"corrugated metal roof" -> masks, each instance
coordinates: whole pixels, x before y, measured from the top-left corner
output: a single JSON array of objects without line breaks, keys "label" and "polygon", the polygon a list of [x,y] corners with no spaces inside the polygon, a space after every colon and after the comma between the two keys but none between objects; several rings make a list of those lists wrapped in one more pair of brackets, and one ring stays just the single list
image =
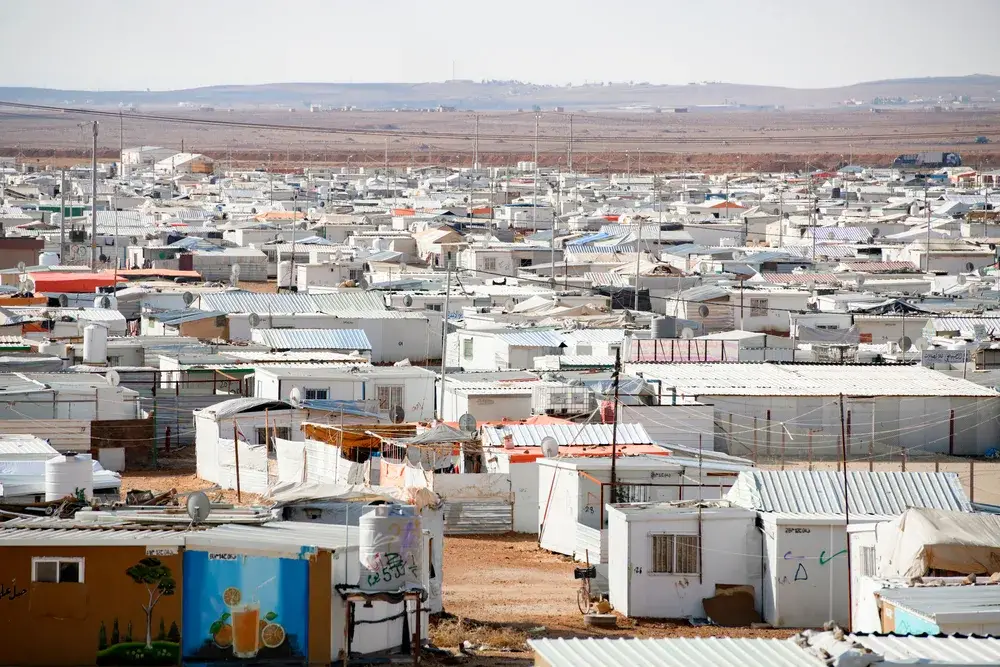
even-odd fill
[{"label": "corrugated metal roof", "polygon": [[[848,472],[849,508],[852,514],[867,515],[899,515],[910,507],[916,507],[969,512],[972,508],[957,473],[885,472]],[[843,473],[835,471],[758,470],[741,473],[727,495],[727,499],[740,506],[766,512],[781,512],[805,514],[844,514]]]},{"label": "corrugated metal roof", "polygon": [[618,273],[604,272],[586,272],[583,278],[595,286],[627,287],[631,284],[627,275]]},{"label": "corrugated metal roof", "polygon": [[257,313],[261,315],[269,313],[302,313],[319,312],[312,296],[304,294],[269,294],[245,291],[238,291],[228,291],[215,294],[204,294],[200,297],[202,309],[232,313]]},{"label": "corrugated metal roof", "polygon": [[0,524],[0,545],[9,546],[99,546],[112,545],[157,546],[183,546],[189,532],[170,529],[153,529],[119,525],[96,525],[69,520],[47,519],[14,519]]},{"label": "corrugated metal roof", "polygon": [[387,311],[383,295],[373,292],[359,291],[310,295],[317,310],[321,312],[340,315],[342,311],[362,312],[367,311]]},{"label": "corrugated metal roof", "polygon": [[[613,424],[511,424],[501,426],[484,426],[481,434],[483,445],[502,446],[506,435],[512,435],[514,446],[540,446],[544,437],[554,437],[560,446],[585,445],[611,445]],[[650,444],[654,442],[642,424],[618,423],[617,440],[618,444]]]},{"label": "corrugated metal roof", "polygon": [[506,332],[496,334],[496,338],[510,346],[523,347],[559,347],[565,344],[563,336],[553,331],[547,330],[540,330],[526,329],[526,330]]},{"label": "corrugated metal roof", "polygon": [[202,413],[220,419],[228,418],[241,413],[251,411],[261,411],[265,409],[291,409],[291,405],[284,401],[253,397],[240,397],[223,401],[200,410],[196,410],[195,414]]},{"label": "corrugated metal roof", "polygon": [[658,638],[654,639],[616,638],[545,638],[529,640],[529,644],[541,660],[550,667],[601,667],[627,665],[634,667],[819,667],[827,663],[811,655],[794,643],[784,640],[756,638]]},{"label": "corrugated metal roof", "polygon": [[46,456],[54,457],[59,453],[46,441],[34,435],[26,434],[0,434],[0,460],[15,460],[21,458],[31,458],[35,459]]},{"label": "corrugated metal roof", "polygon": [[955,663],[967,663],[1000,664],[1000,639],[993,637],[987,638],[965,637],[939,637],[856,635],[850,635],[849,639],[855,641],[890,660],[932,660]]},{"label": "corrugated metal roof", "polygon": [[563,337],[578,343],[583,342],[598,343],[620,343],[624,341],[625,335],[625,329],[577,329],[562,333]]},{"label": "corrugated metal roof", "polygon": [[945,615],[960,614],[966,623],[976,623],[971,617],[986,616],[1000,620],[1000,587],[980,585],[959,585],[957,586],[922,587],[911,587],[884,589],[878,593],[881,598],[892,603],[898,607],[902,607],[936,622],[944,622]]},{"label": "corrugated metal roof", "polygon": [[625,371],[632,374],[638,371],[649,377],[659,379],[683,396],[835,396],[842,394],[849,396],[874,396],[919,397],[935,396],[1000,398],[995,390],[958,378],[954,378],[933,370],[917,366],[880,365],[876,367],[857,365],[779,365],[767,363],[693,363],[689,364],[628,364]]},{"label": "corrugated metal roof", "polygon": [[713,300],[723,298],[729,296],[729,292],[722,288],[715,285],[703,285],[684,290],[679,295],[679,300],[687,302],[695,302]]},{"label": "corrugated metal roof", "polygon": [[254,329],[251,333],[253,342],[278,350],[300,349],[335,350],[372,350],[372,346],[365,332],[360,329]]},{"label": "corrugated metal roof", "polygon": [[932,325],[936,332],[949,331],[957,331],[964,336],[973,336],[976,325],[981,325],[987,333],[992,334],[1000,331],[1000,317],[967,317],[956,316],[952,317],[935,317],[932,321]]}]

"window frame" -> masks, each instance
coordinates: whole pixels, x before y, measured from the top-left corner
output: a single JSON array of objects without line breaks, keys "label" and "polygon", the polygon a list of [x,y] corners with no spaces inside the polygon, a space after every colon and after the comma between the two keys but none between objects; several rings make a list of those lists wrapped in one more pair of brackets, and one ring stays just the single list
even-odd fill
[{"label": "window frame", "polygon": [[[304,390],[304,400],[329,400],[329,389],[325,388],[320,388],[308,389],[308,388]],[[323,394],[323,397],[318,396],[319,392]],[[313,395],[309,396],[311,392]]]},{"label": "window frame", "polygon": [[769,302],[768,298],[752,297],[750,300],[750,317],[766,317],[770,309],[769,306]]},{"label": "window frame", "polygon": [[487,256],[483,258],[483,271],[497,271],[497,258],[494,256]]},{"label": "window frame", "polygon": [[859,549],[860,562],[859,567],[860,576],[876,576],[877,570],[876,546],[861,545]]},{"label": "window frame", "polygon": [[469,337],[462,340],[462,360],[470,360],[474,359],[474,337]]},{"label": "window frame", "polygon": [[[700,538],[697,534],[675,533],[658,533],[648,533],[649,539],[650,559],[647,573],[652,576],[666,575],[671,576],[696,576],[700,574],[701,564],[698,551],[701,547]],[[663,570],[657,569],[656,546],[657,538],[669,538],[669,570]],[[693,553],[685,554],[684,560],[693,560],[693,571],[679,571],[678,558],[678,542],[683,540],[683,549],[692,549]]]},{"label": "window frame", "polygon": [[[405,402],[404,389],[405,385],[399,384],[382,384],[376,386],[376,401],[379,413],[389,413],[393,408],[393,403],[392,398],[394,391],[398,390],[398,401],[397,405],[405,409]],[[383,390],[386,390],[386,397],[385,406],[383,409],[383,403],[382,396]]]},{"label": "window frame", "polygon": [[[31,566],[31,583],[54,584],[72,583],[81,584],[85,583],[85,557],[62,557],[58,556],[52,557],[47,556],[45,557],[32,557]],[[37,565],[43,563],[55,563],[57,567],[56,572],[56,581],[38,581]],[[78,581],[61,581],[61,565],[64,563],[75,563],[78,567]]]}]

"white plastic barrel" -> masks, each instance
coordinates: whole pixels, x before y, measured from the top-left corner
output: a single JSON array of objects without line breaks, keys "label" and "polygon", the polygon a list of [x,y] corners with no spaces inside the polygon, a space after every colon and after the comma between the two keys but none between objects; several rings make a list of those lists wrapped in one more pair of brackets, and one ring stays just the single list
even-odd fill
[{"label": "white plastic barrel", "polygon": [[406,505],[383,504],[369,507],[359,520],[360,540],[359,546],[360,572],[359,588],[368,591],[394,591],[421,584],[422,550],[422,536],[419,517],[414,506]]},{"label": "white plastic barrel", "polygon": [[289,288],[292,284],[292,276],[291,261],[283,260],[278,262],[277,271],[277,284],[279,288]]},{"label": "white plastic barrel", "polygon": [[85,498],[90,501],[93,497],[93,462],[90,454],[69,454],[53,457],[45,462],[45,491],[46,501],[58,500],[66,496],[73,496],[77,495],[78,490],[82,490]]},{"label": "white plastic barrel", "polygon": [[59,254],[55,252],[46,251],[39,254],[39,265],[48,267],[49,266],[56,266],[60,264]]}]

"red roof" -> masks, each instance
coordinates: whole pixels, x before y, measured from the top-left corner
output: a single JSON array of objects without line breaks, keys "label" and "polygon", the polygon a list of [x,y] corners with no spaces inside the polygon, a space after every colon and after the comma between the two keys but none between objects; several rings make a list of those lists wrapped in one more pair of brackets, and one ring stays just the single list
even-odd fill
[{"label": "red roof", "polygon": [[[50,271],[46,272],[29,273],[29,277],[34,281],[34,293],[94,293],[97,288],[116,285],[115,273],[107,271],[96,273],[75,273]],[[122,279],[116,282],[124,282]]]}]

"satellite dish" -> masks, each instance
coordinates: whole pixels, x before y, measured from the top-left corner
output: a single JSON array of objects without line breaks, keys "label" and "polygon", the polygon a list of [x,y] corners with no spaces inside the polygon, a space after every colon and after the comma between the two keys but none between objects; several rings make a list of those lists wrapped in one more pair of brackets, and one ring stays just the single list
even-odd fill
[{"label": "satellite dish", "polygon": [[926,339],[921,337],[916,340],[915,346],[918,350],[922,351],[928,349],[930,343]]},{"label": "satellite dish", "polygon": [[559,445],[557,440],[551,436],[546,436],[540,442],[543,456],[547,458],[554,458],[558,456]]},{"label": "satellite dish", "polygon": [[133,245],[137,245],[138,243],[138,238],[135,236],[131,236],[130,239],[130,243]]},{"label": "satellite dish", "polygon": [[239,264],[234,264],[231,269],[231,275],[236,278],[240,277],[241,268]]},{"label": "satellite dish", "polygon": [[963,274],[959,274],[957,277],[957,283],[960,285],[965,285],[967,281],[967,277]]},{"label": "satellite dish", "polygon": [[866,277],[862,275],[860,275],[856,277],[856,283],[859,287],[864,285],[866,281]]},{"label": "satellite dish", "polygon": [[402,423],[405,418],[405,412],[402,406],[396,405],[391,409],[390,414],[390,419],[392,423],[397,424]]},{"label": "satellite dish", "polygon": [[707,305],[700,305],[698,309],[698,313],[700,317],[705,318],[709,315],[710,311]]},{"label": "satellite dish", "polygon": [[504,306],[504,310],[509,311],[513,310],[516,305],[516,301],[512,298],[510,298],[505,301]]},{"label": "satellite dish", "polygon": [[200,523],[206,520],[211,511],[211,504],[209,498],[204,492],[199,491],[189,495],[187,501],[187,512],[193,523]]},{"label": "satellite dish", "polygon": [[694,336],[694,330],[689,327],[684,327],[681,331],[680,337],[683,339],[692,339]]},{"label": "satellite dish", "polygon": [[476,433],[478,426],[477,421],[475,417],[469,413],[465,413],[460,417],[458,422],[460,430],[467,433]]},{"label": "satellite dish", "polygon": [[17,267],[18,271],[22,272],[25,270],[26,266],[25,262],[21,261],[17,262]]},{"label": "satellite dish", "polygon": [[408,295],[404,295],[402,302],[405,307],[409,307],[413,305],[413,300],[412,296],[407,294]]},{"label": "satellite dish", "polygon": [[965,265],[965,270],[968,272],[974,271],[975,267],[973,263],[969,262],[968,261]]},{"label": "satellite dish", "polygon": [[874,238],[878,237],[881,233],[880,229],[876,227],[872,229],[871,234],[873,238]]},{"label": "satellite dish", "polygon": [[297,408],[300,407],[302,399],[302,390],[298,387],[293,387],[289,393],[289,402],[292,406]]},{"label": "satellite dish", "polygon": [[260,322],[260,316],[256,313],[250,313],[248,319],[249,323],[251,327],[256,327]]},{"label": "satellite dish", "polygon": [[60,294],[58,298],[58,302],[60,307],[67,307],[69,303],[69,297],[65,294]]},{"label": "satellite dish", "polygon": [[112,303],[110,298],[107,296],[101,297],[100,304],[101,308],[107,309],[111,308]]},{"label": "satellite dish", "polygon": [[912,342],[910,338],[905,336],[896,341],[898,345],[903,352],[909,351],[912,347]]},{"label": "satellite dish", "polygon": [[190,292],[184,292],[182,296],[183,301],[186,306],[190,306],[195,300],[195,296]]},{"label": "satellite dish", "polygon": [[107,382],[110,386],[115,387],[120,384],[120,378],[119,373],[115,370],[111,369],[105,374],[105,378]]}]

